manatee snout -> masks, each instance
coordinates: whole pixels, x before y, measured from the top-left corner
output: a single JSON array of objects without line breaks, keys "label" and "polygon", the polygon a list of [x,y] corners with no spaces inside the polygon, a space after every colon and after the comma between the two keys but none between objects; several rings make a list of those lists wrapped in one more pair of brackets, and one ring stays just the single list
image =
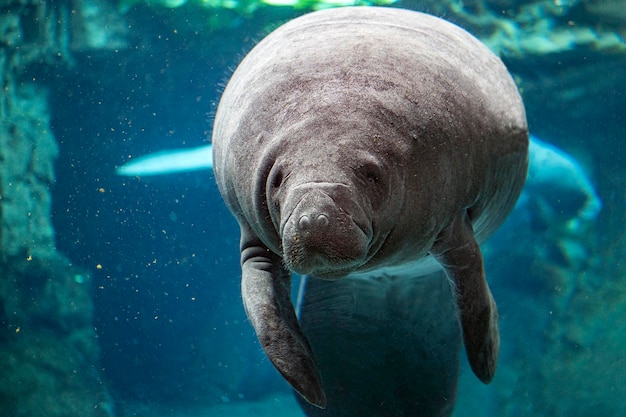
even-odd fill
[{"label": "manatee snout", "polygon": [[[319,277],[330,279],[349,273],[365,262],[372,234],[371,226],[360,208],[353,203],[354,199],[346,199],[348,191],[344,185],[336,185],[305,187],[295,192],[298,196],[294,208],[290,212],[282,228],[282,241],[285,264],[288,268],[300,274],[314,274]],[[349,207],[345,207],[341,204],[342,200],[351,202]],[[298,191],[303,191],[302,195]]]}]

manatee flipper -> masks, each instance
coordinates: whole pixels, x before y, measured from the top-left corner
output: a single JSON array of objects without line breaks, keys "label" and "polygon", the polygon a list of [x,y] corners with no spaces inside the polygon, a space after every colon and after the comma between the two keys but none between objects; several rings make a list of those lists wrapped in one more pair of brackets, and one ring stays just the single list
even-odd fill
[{"label": "manatee flipper", "polygon": [[281,266],[281,259],[271,251],[246,227],[241,226],[242,296],[246,313],[266,354],[276,368],[291,385],[309,402],[318,407],[325,407],[326,400],[318,370],[308,342],[300,329],[290,297],[291,274]]},{"label": "manatee flipper", "polygon": [[499,352],[498,314],[496,305],[486,281],[482,256],[479,246],[475,239],[469,215],[464,210],[442,231],[433,247],[432,253],[444,269],[445,273],[452,283],[455,291],[457,308],[459,312],[466,353],[472,370],[483,383],[490,383],[496,371]]},{"label": "manatee flipper", "polygon": [[453,296],[448,282],[442,271],[427,276],[354,278],[348,277],[333,282],[308,277],[299,323],[313,350],[324,385],[327,398],[326,409],[315,408],[298,398],[308,417],[406,417],[418,415],[426,417],[447,417],[452,413],[456,395],[460,351],[462,342]]}]

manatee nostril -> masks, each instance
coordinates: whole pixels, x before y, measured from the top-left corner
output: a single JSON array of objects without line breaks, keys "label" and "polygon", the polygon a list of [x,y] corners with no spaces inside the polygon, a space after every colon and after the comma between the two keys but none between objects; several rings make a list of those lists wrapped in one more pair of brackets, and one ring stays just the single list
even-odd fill
[{"label": "manatee nostril", "polygon": [[327,216],[322,214],[316,216],[314,215],[302,215],[298,221],[298,225],[301,230],[306,230],[312,228],[313,226],[318,227],[325,227],[329,224],[329,220]]},{"label": "manatee nostril", "polygon": [[326,227],[329,223],[328,217],[326,215],[322,214],[321,214],[317,217],[316,221],[316,225],[320,227]]},{"label": "manatee nostril", "polygon": [[304,215],[300,217],[298,224],[299,228],[303,230],[309,229],[311,226],[311,220],[309,216],[308,215]]}]

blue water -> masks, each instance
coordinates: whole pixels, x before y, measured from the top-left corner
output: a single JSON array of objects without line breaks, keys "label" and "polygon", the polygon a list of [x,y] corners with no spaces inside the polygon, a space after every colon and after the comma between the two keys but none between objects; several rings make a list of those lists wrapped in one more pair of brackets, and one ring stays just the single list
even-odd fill
[{"label": "blue water", "polygon": [[[291,10],[265,11],[256,19],[240,22],[235,27],[206,35],[193,9],[154,11],[144,8],[129,10],[128,19],[143,30],[134,32],[131,41],[149,50],[127,50],[95,56],[77,54],[74,72],[51,91],[54,133],[61,147],[54,190],[54,219],[59,250],[92,271],[96,308],[95,325],[101,350],[102,370],[122,416],[301,415],[289,388],[266,359],[245,316],[239,291],[239,228],[220,198],[211,172],[203,171],[158,177],[128,178],[115,175],[115,168],[130,158],[165,149],[200,146],[209,143],[213,115],[224,83],[243,55],[266,33],[265,24],[296,16]],[[531,130],[543,139],[559,146],[578,160],[596,188],[604,206],[599,216],[574,231],[558,220],[542,224],[526,222],[506,226],[489,249],[487,272],[501,315],[502,351],[498,373],[493,384],[484,388],[467,369],[462,372],[456,416],[616,416],[624,413],[626,361],[622,352],[625,335],[626,271],[624,235],[626,220],[626,152],[624,122],[626,53],[622,51],[598,52],[590,49],[552,56],[504,59],[513,73],[525,80],[524,96]],[[601,72],[596,79],[584,75],[585,55],[592,56]],[[564,95],[550,100],[542,93],[547,89]]]}]

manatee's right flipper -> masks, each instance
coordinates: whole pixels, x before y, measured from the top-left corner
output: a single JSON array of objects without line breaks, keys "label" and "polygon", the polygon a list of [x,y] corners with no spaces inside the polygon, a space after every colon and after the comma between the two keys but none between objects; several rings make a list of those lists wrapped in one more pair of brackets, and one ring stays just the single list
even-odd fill
[{"label": "manatee's right flipper", "polygon": [[291,274],[282,267],[280,258],[272,252],[248,229],[241,226],[242,296],[247,315],[266,354],[276,368],[291,385],[300,394],[310,403],[318,407],[325,407],[326,400],[318,370],[309,345],[299,326],[290,297]]},{"label": "manatee's right flipper", "polygon": [[417,415],[427,417],[446,417],[451,415],[455,401],[459,366],[459,355],[462,342],[452,292],[443,271],[428,276],[396,278],[383,277],[361,278],[346,278],[336,281],[325,281],[308,277],[300,317],[301,327],[311,345],[323,382],[328,404],[325,409],[316,408],[299,400],[308,417],[412,417]]},{"label": "manatee's right flipper", "polygon": [[458,215],[448,227],[442,231],[432,249],[432,253],[444,269],[454,288],[456,296],[456,302],[460,316],[466,353],[472,370],[483,383],[490,383],[495,373],[499,352],[498,314],[496,305],[486,281],[482,256],[479,246],[475,239],[469,215],[465,211]]}]

